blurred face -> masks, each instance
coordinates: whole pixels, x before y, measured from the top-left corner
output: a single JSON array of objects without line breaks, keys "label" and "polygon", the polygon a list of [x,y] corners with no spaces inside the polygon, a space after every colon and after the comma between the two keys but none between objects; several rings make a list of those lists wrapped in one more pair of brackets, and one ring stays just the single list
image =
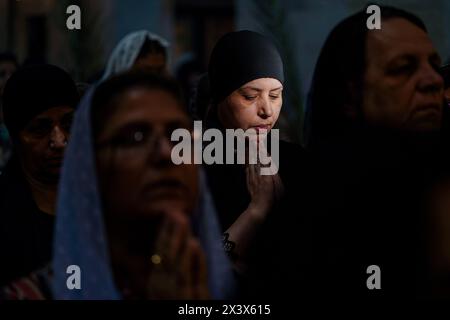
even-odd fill
[{"label": "blurred face", "polygon": [[[119,288],[125,292],[144,297],[146,292],[148,277],[151,267],[150,257],[155,253],[153,248],[163,220],[174,213],[188,216],[193,213],[198,198],[198,167],[194,165],[174,165],[171,159],[172,142],[169,140],[174,129],[180,128],[191,129],[191,122],[176,99],[170,94],[160,89],[133,88],[118,96],[109,107],[112,112],[107,118],[97,134],[96,141],[98,178],[104,206],[105,220],[110,247],[110,251],[114,274]],[[177,230],[172,230],[173,236],[177,236]]]},{"label": "blurred face", "polygon": [[164,74],[167,72],[166,67],[166,59],[163,53],[151,53],[149,54],[136,60],[133,66],[134,69],[144,69],[152,72],[156,74]]},{"label": "blurred face", "polygon": [[35,117],[19,134],[18,141],[18,151],[21,162],[26,174],[40,182],[46,184],[57,184],[63,160],[64,153],[70,134],[70,129],[73,118],[74,108],[67,106],[61,106],[49,109]]},{"label": "blurred face", "polygon": [[441,61],[428,35],[418,27],[404,19],[395,18],[382,22],[382,29],[368,32],[366,47],[366,57],[367,63],[364,81],[363,108],[363,115],[366,121],[373,125],[401,129],[408,131],[425,131],[437,129],[441,126],[443,94],[443,80],[438,72]]},{"label": "blurred face", "polygon": [[16,70],[17,69],[15,64],[11,62],[7,61],[2,61],[4,62],[0,62],[0,96],[2,95],[3,89],[7,81],[10,77]]},{"label": "blurred face", "polygon": [[197,197],[197,167],[193,165],[174,165],[171,158],[172,143],[170,139],[173,130],[177,128],[191,128],[191,122],[175,98],[163,90],[151,90],[143,88],[133,88],[116,99],[116,105],[113,114],[107,119],[97,138],[97,163],[99,174],[99,179],[106,210],[111,219],[130,220],[154,219],[170,211],[182,212],[188,215],[193,212]]},{"label": "blurred face", "polygon": [[280,113],[282,105],[282,93],[283,87],[280,81],[272,78],[260,78],[247,83],[232,93],[223,101],[218,106],[218,113],[220,121],[225,128],[234,129],[240,128],[244,130],[251,128],[256,129],[265,129],[268,131],[275,125]]}]

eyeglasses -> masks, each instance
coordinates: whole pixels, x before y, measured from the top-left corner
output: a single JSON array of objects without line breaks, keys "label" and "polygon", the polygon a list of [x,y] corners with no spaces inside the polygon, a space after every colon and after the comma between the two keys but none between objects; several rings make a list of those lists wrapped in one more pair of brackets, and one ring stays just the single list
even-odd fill
[{"label": "eyeglasses", "polygon": [[127,129],[123,130],[111,138],[97,143],[96,144],[97,150],[112,149],[117,153],[118,152],[125,157],[134,157],[138,154],[152,152],[156,151],[160,143],[165,140],[170,145],[171,149],[175,143],[171,141],[171,137],[173,130],[172,128],[166,128],[166,130],[157,132],[153,130],[145,128],[136,128],[132,129]]}]

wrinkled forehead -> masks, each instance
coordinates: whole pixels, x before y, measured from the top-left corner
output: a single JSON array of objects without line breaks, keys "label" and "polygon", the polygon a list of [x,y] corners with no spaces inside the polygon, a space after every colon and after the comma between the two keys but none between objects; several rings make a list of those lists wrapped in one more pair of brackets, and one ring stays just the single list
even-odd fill
[{"label": "wrinkled forehead", "polygon": [[281,83],[278,79],[270,78],[259,78],[248,82],[239,88],[239,89],[244,90],[265,91],[270,91],[279,90],[283,89],[283,85]]},{"label": "wrinkled forehead", "polygon": [[406,54],[415,55],[430,55],[437,54],[436,50],[430,38],[426,32],[411,22],[403,18],[392,18],[382,21],[380,30],[369,30],[367,35],[366,48],[367,49],[366,56],[368,60],[375,59],[388,61],[389,60],[394,59],[398,56]]},{"label": "wrinkled forehead", "polygon": [[106,110],[102,114],[105,125],[103,127],[104,131],[116,130],[118,128],[129,123],[137,122],[141,123],[145,122],[156,125],[161,124],[163,125],[167,123],[176,121],[181,122],[188,122],[189,118],[180,102],[170,93],[162,89],[155,88],[153,89],[142,87],[135,87],[126,90],[118,94],[110,103]]},{"label": "wrinkled forehead", "polygon": [[135,61],[134,66],[141,66],[156,67],[165,66],[166,62],[166,58],[164,54],[160,53],[148,53],[148,54],[144,56],[139,58]]},{"label": "wrinkled forehead", "polygon": [[67,114],[73,114],[75,110],[73,107],[66,105],[58,105],[60,106],[53,107],[46,110],[40,113],[33,118],[33,119],[52,118],[58,118]]}]

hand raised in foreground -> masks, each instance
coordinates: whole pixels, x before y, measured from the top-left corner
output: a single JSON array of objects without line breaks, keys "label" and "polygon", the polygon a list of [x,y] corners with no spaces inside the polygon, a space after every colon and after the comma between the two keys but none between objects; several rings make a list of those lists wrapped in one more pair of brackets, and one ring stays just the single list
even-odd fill
[{"label": "hand raised in foreground", "polygon": [[154,253],[151,257],[150,262],[152,266],[148,280],[147,293],[148,299],[172,300],[191,300],[195,299],[204,300],[209,298],[206,258],[199,242],[194,236],[191,231],[188,219],[182,212],[167,213],[164,221],[161,225],[155,244]]}]

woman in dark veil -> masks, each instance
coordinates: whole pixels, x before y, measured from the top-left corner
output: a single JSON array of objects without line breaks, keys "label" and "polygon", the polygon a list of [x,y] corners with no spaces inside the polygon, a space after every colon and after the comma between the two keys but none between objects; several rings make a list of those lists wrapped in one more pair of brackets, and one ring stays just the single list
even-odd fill
[{"label": "woman in dark veil", "polygon": [[[419,130],[406,121],[412,118],[408,113],[415,105],[409,99],[405,109],[403,103],[410,94],[432,100],[434,105],[439,106],[440,93],[438,71],[433,69],[436,60],[429,58],[425,60],[432,80],[428,86],[415,85],[413,94],[389,86],[394,80],[388,76],[378,79],[368,78],[369,70],[376,70],[376,74],[389,75],[388,62],[381,66],[374,62],[379,55],[394,56],[390,50],[397,49],[396,54],[406,56],[415,45],[411,38],[405,39],[409,47],[384,48],[375,53],[369,50],[368,42],[377,35],[390,40],[393,36],[383,34],[389,22],[399,21],[414,30],[426,40],[428,36],[424,23],[415,15],[397,8],[381,6],[382,31],[369,30],[366,25],[368,15],[364,9],[343,20],[331,31],[322,48],[315,69],[310,91],[305,126],[307,137],[307,148],[313,158],[315,177],[314,181],[315,197],[311,198],[314,209],[314,269],[317,294],[327,293],[331,295],[350,296],[359,298],[376,295],[388,297],[415,294],[417,280],[422,276],[423,214],[423,192],[429,178],[437,172],[433,169],[441,155],[448,117],[448,110],[443,109],[441,124],[436,120],[436,126],[428,130]],[[373,264],[380,266],[382,278],[382,290],[369,290],[365,282],[371,274],[366,271]],[[407,77],[418,79],[429,78],[417,67]],[[371,116],[367,109],[368,99],[372,103],[371,107],[384,115],[378,118]],[[377,85],[387,87],[395,93],[394,97],[388,95],[388,90],[374,92]],[[385,100],[375,100],[374,96],[384,96]],[[400,114],[404,122],[398,121],[394,117]]]},{"label": "woman in dark veil", "polygon": [[[252,164],[248,161],[244,164],[213,164],[205,166],[224,235],[224,246],[234,262],[235,269],[241,280],[240,292],[243,297],[265,297],[274,296],[285,290],[285,286],[294,283],[303,273],[296,261],[305,261],[305,256],[299,257],[298,252],[303,251],[305,243],[304,220],[305,215],[304,192],[308,182],[304,170],[306,162],[306,155],[300,146],[277,139],[272,140],[282,106],[284,77],[283,62],[276,46],[267,38],[259,33],[245,30],[225,34],[216,44],[211,55],[208,70],[210,102],[206,117],[206,127],[218,130],[224,134],[230,129],[247,131],[256,130],[258,138],[258,148],[266,148],[273,160],[278,152],[271,148],[275,143],[279,145],[279,163],[276,164],[278,171],[270,175],[261,175],[264,166],[260,163]],[[250,143],[247,147],[247,152],[251,152]]]}]

